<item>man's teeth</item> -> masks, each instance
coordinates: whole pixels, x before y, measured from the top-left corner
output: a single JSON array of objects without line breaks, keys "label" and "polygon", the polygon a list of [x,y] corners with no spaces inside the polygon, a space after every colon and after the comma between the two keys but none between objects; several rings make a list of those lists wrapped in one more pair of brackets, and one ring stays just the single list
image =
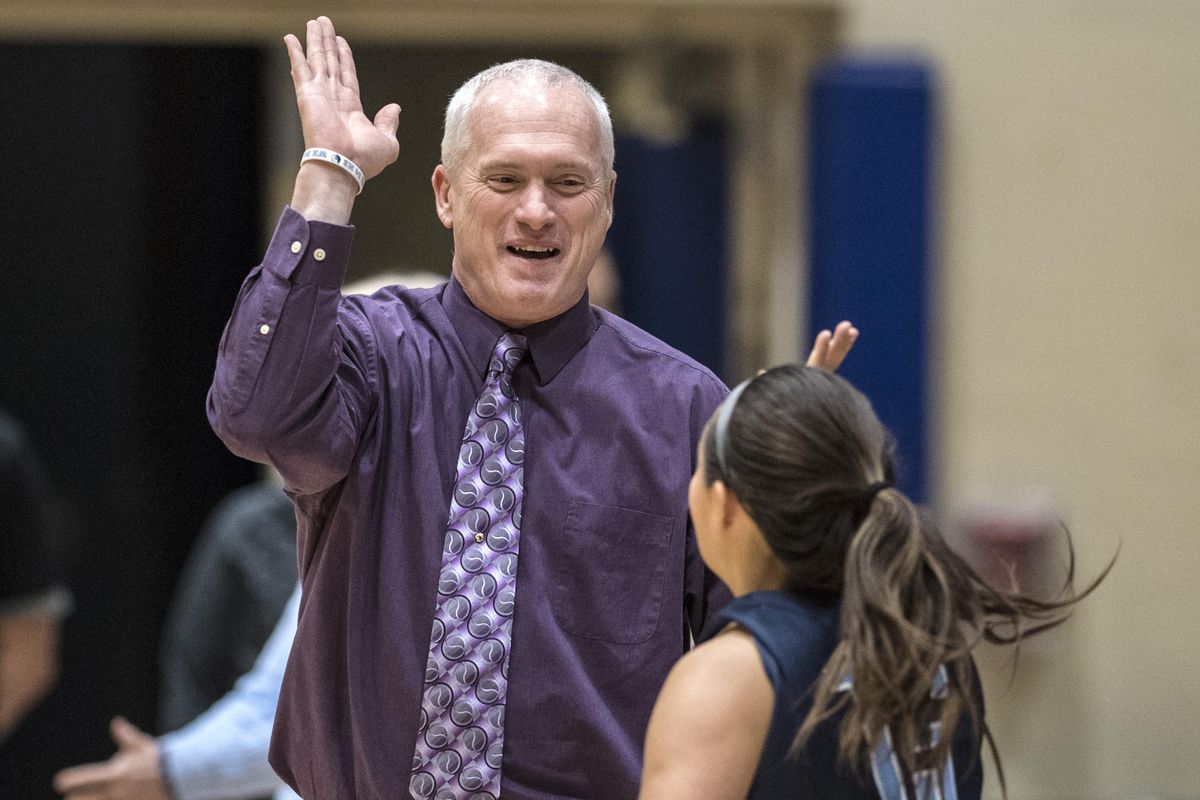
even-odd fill
[{"label": "man's teeth", "polygon": [[523,257],[537,259],[546,259],[551,258],[557,255],[559,251],[557,248],[544,246],[509,246],[509,251],[516,255]]}]

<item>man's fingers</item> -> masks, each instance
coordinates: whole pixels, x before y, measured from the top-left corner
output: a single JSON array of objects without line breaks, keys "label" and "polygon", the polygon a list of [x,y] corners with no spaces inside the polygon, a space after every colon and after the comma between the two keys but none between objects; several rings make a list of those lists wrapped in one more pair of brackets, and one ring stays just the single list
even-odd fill
[{"label": "man's fingers", "polygon": [[340,71],[339,78],[342,85],[352,90],[357,95],[359,90],[354,59],[348,43],[344,37],[337,35],[335,40],[338,56],[338,62]]},{"label": "man's fingers", "polygon": [[322,33],[320,23],[316,20],[309,20],[306,24],[306,60],[311,78],[322,78],[326,73],[326,60],[323,47]]},{"label": "man's fingers", "polygon": [[339,53],[336,34],[331,20],[325,16],[320,16],[317,20],[320,32],[322,53],[324,60],[324,75],[341,80],[341,70],[339,64]]},{"label": "man's fingers", "polygon": [[311,79],[312,75],[303,50],[297,37],[289,33],[283,38],[287,49],[294,84]]}]

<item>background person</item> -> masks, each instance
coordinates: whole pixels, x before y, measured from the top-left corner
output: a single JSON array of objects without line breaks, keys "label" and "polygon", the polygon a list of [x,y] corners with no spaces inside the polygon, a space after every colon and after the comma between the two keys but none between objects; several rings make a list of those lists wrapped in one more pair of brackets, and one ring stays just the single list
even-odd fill
[{"label": "background person", "polygon": [[270,795],[276,800],[296,797],[282,783],[268,763],[267,754],[282,677],[295,632],[300,593],[296,587],[252,670],[240,678],[228,694],[182,728],[157,738],[143,732],[122,717],[113,719],[110,732],[119,750],[107,761],[64,769],[55,776],[54,787],[69,800],[238,800]]},{"label": "background person", "polygon": [[1057,624],[1077,597],[1065,589],[1065,600],[1043,602],[989,588],[947,545],[893,482],[892,442],[866,399],[843,379],[819,368],[789,366],[773,369],[735,388],[706,427],[688,495],[701,554],[736,596],[709,623],[698,647],[677,663],[658,697],[647,735],[642,800],[821,797],[848,800],[913,797],[979,798],[982,784],[983,699],[970,651],[981,640],[1008,644]]},{"label": "background person", "polygon": [[71,595],[63,583],[59,554],[66,532],[67,516],[41,462],[16,420],[0,411],[0,744],[5,740],[53,687],[58,677],[61,620],[71,609]]}]

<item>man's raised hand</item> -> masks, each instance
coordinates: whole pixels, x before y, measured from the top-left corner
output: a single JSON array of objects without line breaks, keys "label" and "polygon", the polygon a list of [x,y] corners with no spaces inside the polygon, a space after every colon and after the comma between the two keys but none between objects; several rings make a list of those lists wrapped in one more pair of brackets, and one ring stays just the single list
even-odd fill
[{"label": "man's raised hand", "polygon": [[[384,105],[371,121],[363,111],[353,56],[345,39],[337,35],[330,18],[322,16],[308,22],[306,28],[306,48],[302,48],[296,36],[289,34],[284,37],[288,52],[304,138],[305,148],[323,148],[337,152],[357,163],[367,180],[378,174],[398,157],[399,148],[396,136],[400,107],[395,103]],[[297,193],[302,201],[311,200],[311,194],[319,189],[314,185],[301,192],[305,171],[328,190],[335,180],[340,182],[343,195],[356,193],[358,188],[352,177],[333,165],[319,162],[306,162],[297,181]]]}]

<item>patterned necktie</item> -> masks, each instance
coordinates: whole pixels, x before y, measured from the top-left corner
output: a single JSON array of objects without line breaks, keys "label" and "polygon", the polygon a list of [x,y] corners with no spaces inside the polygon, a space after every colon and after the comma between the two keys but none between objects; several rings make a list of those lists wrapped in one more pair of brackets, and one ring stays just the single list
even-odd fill
[{"label": "patterned necktie", "polygon": [[415,798],[441,800],[493,800],[499,796],[504,716],[523,493],[524,438],[520,408],[511,383],[512,370],[527,355],[527,345],[524,336],[507,331],[493,350],[484,388],[470,411],[460,451],[445,539],[410,789]]}]

